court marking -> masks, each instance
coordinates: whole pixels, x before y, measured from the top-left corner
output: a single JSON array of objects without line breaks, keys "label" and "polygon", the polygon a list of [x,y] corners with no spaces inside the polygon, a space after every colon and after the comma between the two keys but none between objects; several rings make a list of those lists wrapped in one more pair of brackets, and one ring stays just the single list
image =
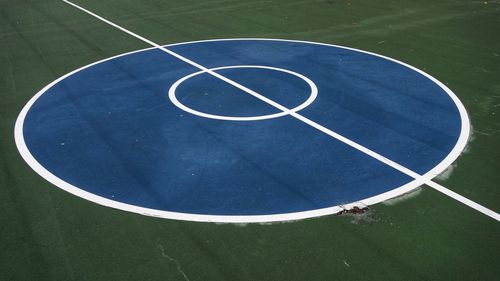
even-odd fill
[{"label": "court marking", "polygon": [[[298,220],[317,217],[339,213],[341,211],[355,207],[362,207],[375,204],[401,195],[410,192],[422,184],[414,180],[399,187],[381,194],[351,203],[335,206],[305,211],[266,215],[247,215],[243,216],[235,215],[205,215],[166,211],[142,207],[113,200],[88,192],[73,185],[56,176],[46,169],[36,160],[27,147],[24,139],[23,128],[24,120],[29,110],[36,101],[48,90],[65,79],[81,71],[107,61],[132,54],[155,49],[157,48],[151,47],[118,55],[95,62],[72,71],[55,80],[43,88],[36,94],[32,97],[21,111],[15,125],[15,139],[18,150],[23,158],[33,170],[49,182],[58,187],[74,195],[104,206],[148,216],[180,220],[204,222],[229,223],[261,223]],[[176,46],[193,43],[198,43],[214,41],[220,41],[220,39],[189,42],[175,43],[167,46]],[[441,164],[445,161],[453,162],[453,158],[447,157]],[[254,39],[257,40],[269,40],[267,39]],[[230,39],[229,41],[242,39]],[[444,165],[443,171],[447,165]]]},{"label": "court marking", "polygon": [[[457,158],[465,146],[470,130],[469,123],[465,109],[459,100],[448,88],[431,76],[424,72],[397,60],[373,53],[346,47],[312,42],[292,40],[282,40],[280,41],[298,42],[337,47],[373,55],[401,64],[425,76],[438,85],[448,93],[458,107],[462,120],[462,128],[460,137],[450,154],[439,164],[424,175],[420,175],[395,162],[348,139],[281,105],[227,78],[149,40],[123,28],[81,7],[66,0],[62,1],[89,14],[106,23],[151,45],[155,48],[163,51],[224,81],[236,87],[285,112],[299,120],[352,147],[415,179],[405,186],[398,188],[398,194],[394,190],[360,201],[364,204],[369,205],[377,203],[402,194],[402,188],[406,186],[407,192],[420,185],[426,184],[474,209],[499,221],[500,217],[497,213],[466,198],[430,180],[441,172]],[[31,155],[24,142],[22,131],[22,123],[29,108],[43,92],[43,90],[30,100],[18,118],[15,129],[16,143],[21,154],[31,167],[46,179],[58,186],[72,193],[100,204],[116,208],[153,216],[160,213],[151,213],[151,209],[143,208],[114,201],[80,190],[56,177],[40,165]],[[296,213],[258,216],[213,216],[188,214],[160,211],[161,215],[166,213],[176,215],[170,218],[183,219],[201,221],[239,222],[263,222],[268,221],[291,220],[336,213],[344,208],[336,206],[328,208]],[[71,72],[45,87],[45,90],[56,83],[74,72]],[[281,40],[275,39],[261,39],[245,38],[245,40]]]},{"label": "court marking", "polygon": [[300,78],[308,84],[311,90],[310,95],[307,100],[298,106],[287,111],[282,111],[278,113],[265,115],[244,117],[226,116],[210,114],[198,111],[188,107],[181,103],[177,98],[175,93],[178,86],[187,80],[191,78],[206,72],[202,70],[188,75],[176,81],[171,87],[168,94],[172,103],[181,109],[192,114],[207,118],[231,121],[252,121],[263,120],[282,117],[287,115],[291,112],[297,112],[307,107],[316,99],[318,92],[317,87],[313,81],[301,74],[288,70],[269,66],[249,65],[238,65],[236,66],[228,66],[213,68],[209,69],[213,71],[228,69],[241,68],[250,68],[274,70],[290,74]]}]

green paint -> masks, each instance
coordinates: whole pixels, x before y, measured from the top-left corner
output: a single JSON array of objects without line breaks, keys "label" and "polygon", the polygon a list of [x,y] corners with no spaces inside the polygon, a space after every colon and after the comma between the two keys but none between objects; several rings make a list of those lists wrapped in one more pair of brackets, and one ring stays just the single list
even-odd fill
[{"label": "green paint", "polygon": [[[498,266],[500,225],[491,219],[427,187],[417,196],[391,206],[380,204],[360,219],[333,216],[290,223],[242,226],[181,222],[141,216],[98,206],[53,187],[31,171],[18,154],[13,141],[14,121],[23,105],[42,87],[69,71],[110,56],[146,47],[143,43],[92,18],[57,0],[0,0],[0,232],[0,280],[324,280],[497,280],[500,270]],[[460,157],[450,179],[438,181],[450,189],[499,212],[500,152],[500,5],[498,1],[252,1],[78,0],[79,4],[155,42],[166,43],[228,37],[266,37],[308,40],[350,46],[378,53],[401,60],[424,70],[448,85],[460,98],[468,110],[474,129],[473,141],[469,145],[469,152]]]}]

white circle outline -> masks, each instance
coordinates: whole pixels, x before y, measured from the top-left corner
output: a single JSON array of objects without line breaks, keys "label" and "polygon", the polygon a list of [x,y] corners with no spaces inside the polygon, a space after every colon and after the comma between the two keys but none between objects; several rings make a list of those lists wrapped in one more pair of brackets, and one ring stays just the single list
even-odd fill
[{"label": "white circle outline", "polygon": [[157,47],[151,47],[121,54],[95,62],[72,71],[55,80],[43,88],[28,101],[19,114],[15,124],[14,137],[17,148],[22,157],[30,167],[44,179],[58,187],[74,195],[104,206],[148,216],[188,221],[226,223],[261,223],[298,220],[334,214],[341,211],[346,207],[360,205],[372,205],[407,193],[424,184],[442,172],[458,158],[466,146],[470,133],[470,121],[465,107],[456,95],[444,84],[425,72],[401,61],[378,54],[345,46],[307,41],[284,39],[260,38],[231,38],[229,39],[216,39],[193,41],[164,45],[166,47],[209,42],[226,41],[273,41],[302,43],[339,48],[371,55],[391,61],[404,66],[422,75],[432,81],[446,92],[457,106],[461,119],[461,131],[456,144],[447,156],[437,165],[419,178],[386,192],[348,204],[312,210],[288,213],[267,215],[211,215],[174,212],[141,207],[109,199],[86,191],[70,184],[59,178],[46,169],[33,157],[24,140],[23,127],[26,115],[37,99],[53,86],[69,76],[100,63],[127,55],[155,49]]},{"label": "white circle outline", "polygon": [[187,80],[193,77],[208,72],[203,70],[193,73],[181,78],[174,83],[169,90],[168,95],[172,103],[181,109],[192,114],[207,118],[220,120],[233,121],[255,121],[283,117],[293,112],[297,112],[307,107],[316,99],[318,92],[317,87],[313,81],[301,74],[288,70],[274,67],[257,65],[235,65],[231,66],[226,66],[208,69],[212,71],[239,68],[245,68],[268,69],[286,73],[293,75],[302,79],[308,84],[311,90],[310,95],[306,101],[296,107],[289,110],[267,115],[238,117],[210,114],[192,109],[181,103],[177,98],[175,93],[178,86]]}]

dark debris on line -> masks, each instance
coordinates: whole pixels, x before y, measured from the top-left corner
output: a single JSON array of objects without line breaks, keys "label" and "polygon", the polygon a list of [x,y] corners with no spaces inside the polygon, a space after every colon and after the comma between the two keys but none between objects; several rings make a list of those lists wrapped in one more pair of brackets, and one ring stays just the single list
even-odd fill
[{"label": "dark debris on line", "polygon": [[352,215],[363,214],[369,210],[369,208],[368,207],[364,207],[360,208],[361,207],[354,206],[353,208],[349,209],[345,209],[335,214],[338,216],[345,215]]}]

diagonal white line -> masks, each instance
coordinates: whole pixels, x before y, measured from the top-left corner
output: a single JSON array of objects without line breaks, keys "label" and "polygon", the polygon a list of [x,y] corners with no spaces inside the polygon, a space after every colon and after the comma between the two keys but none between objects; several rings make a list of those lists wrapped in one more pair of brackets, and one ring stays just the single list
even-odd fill
[{"label": "diagonal white line", "polygon": [[409,176],[420,182],[421,184],[425,184],[446,195],[500,222],[500,215],[492,210],[485,207],[450,190],[432,181],[432,175],[427,174],[421,175],[353,141],[315,122],[302,115],[292,111],[284,106],[238,83],[187,58],[164,47],[152,41],[126,29],[88,10],[67,0],[61,0],[64,2],[102,21],[130,35],[191,65],[259,99],[301,121],[330,136],[360,151]]}]

